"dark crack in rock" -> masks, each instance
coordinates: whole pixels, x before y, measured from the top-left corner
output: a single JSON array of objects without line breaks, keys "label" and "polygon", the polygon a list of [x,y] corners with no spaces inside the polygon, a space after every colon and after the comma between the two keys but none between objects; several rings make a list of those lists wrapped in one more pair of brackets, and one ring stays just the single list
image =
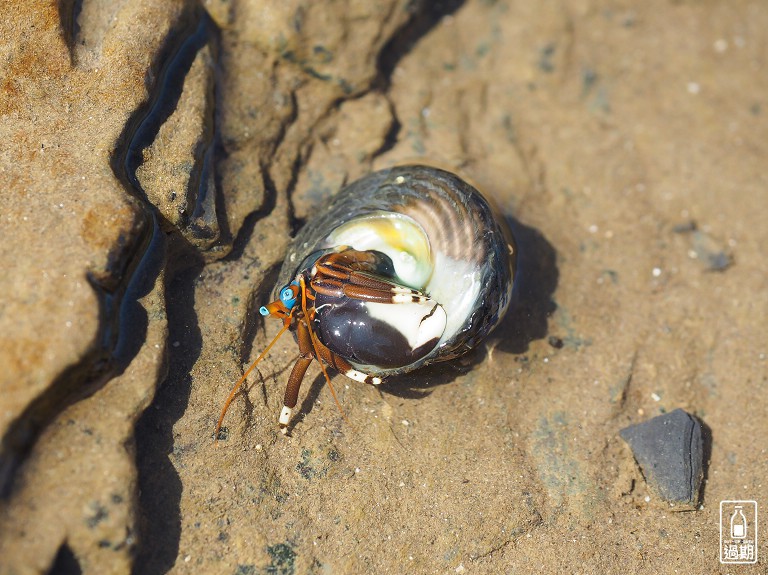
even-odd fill
[{"label": "dark crack in rock", "polygon": [[[134,161],[140,163],[135,169],[137,183],[163,217],[163,226],[166,231],[177,230],[203,254],[211,249],[220,238],[221,233],[217,211],[217,195],[213,163],[215,143],[214,117],[215,101],[214,89],[216,37],[211,20],[201,13],[197,26],[191,30],[166,64],[159,80],[159,92],[135,137],[141,149],[133,151]],[[214,250],[212,257],[218,257]]]}]

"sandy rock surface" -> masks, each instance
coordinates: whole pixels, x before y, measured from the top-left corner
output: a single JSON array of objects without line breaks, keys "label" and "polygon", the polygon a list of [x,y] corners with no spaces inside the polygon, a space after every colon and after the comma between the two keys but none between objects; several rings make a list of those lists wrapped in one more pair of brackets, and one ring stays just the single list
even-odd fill
[{"label": "sandy rock surface", "polygon": [[[0,32],[0,178],[5,200],[0,223],[0,573],[488,573],[730,573],[719,561],[720,500],[756,499],[762,517],[768,504],[766,290],[768,112],[768,5],[740,0],[731,3],[565,1],[371,2],[142,1],[5,3]],[[379,390],[333,376],[347,422],[334,404],[315,361],[307,375],[289,437],[280,435],[276,423],[288,374],[299,353],[291,337],[282,338],[256,370],[226,416],[220,442],[213,443],[213,429],[229,389],[279,330],[278,322],[260,319],[293,232],[343,185],[375,169],[413,160],[457,171],[493,199],[512,223],[520,254],[515,303],[501,326],[470,356],[392,380]],[[649,490],[618,430],[678,408],[698,417],[704,431],[705,475],[699,509],[678,513]],[[761,533],[758,564],[739,566],[739,573],[764,573],[768,547]]]}]

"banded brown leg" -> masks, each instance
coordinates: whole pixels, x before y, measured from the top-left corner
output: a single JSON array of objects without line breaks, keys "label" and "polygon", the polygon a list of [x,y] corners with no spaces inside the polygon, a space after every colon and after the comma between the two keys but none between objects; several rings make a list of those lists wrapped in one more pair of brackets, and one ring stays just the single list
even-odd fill
[{"label": "banded brown leg", "polygon": [[354,271],[366,271],[374,274],[380,267],[382,263],[382,258],[369,251],[360,251],[348,249],[342,252],[329,254],[322,257],[315,263],[316,270],[327,276],[334,277],[338,279],[347,279],[349,272]]},{"label": "banded brown leg", "polygon": [[322,359],[329,365],[352,380],[373,385],[380,385],[382,381],[381,377],[370,375],[355,369],[348,361],[330,351],[326,346],[318,342],[318,350]]},{"label": "banded brown leg", "polygon": [[306,372],[314,357],[311,337],[305,321],[302,320],[297,323],[297,336],[300,354],[293,368],[289,377],[284,396],[284,405],[281,411],[279,419],[279,425],[282,432],[287,433],[286,429],[291,417],[293,410],[296,406],[301,385]]},{"label": "banded brown leg", "polygon": [[335,402],[345,420],[348,421],[339,402],[322,360],[319,359],[322,355],[321,349],[327,349],[317,338],[313,333],[309,324],[311,315],[307,307],[307,299],[313,299],[307,292],[304,277],[299,278],[302,311],[297,323],[297,336],[300,352],[300,356],[295,363],[289,378],[284,397],[284,405],[279,418],[279,425],[283,434],[287,434],[287,426],[297,402],[300,388],[307,369],[313,358],[317,357],[322,371]]},{"label": "banded brown leg", "polygon": [[[355,299],[379,303],[422,303],[428,299],[418,291],[352,272],[349,282],[332,278],[316,277],[310,283],[313,290],[318,293],[332,297],[339,297],[343,295]],[[358,283],[351,283],[352,279],[365,280]]]}]

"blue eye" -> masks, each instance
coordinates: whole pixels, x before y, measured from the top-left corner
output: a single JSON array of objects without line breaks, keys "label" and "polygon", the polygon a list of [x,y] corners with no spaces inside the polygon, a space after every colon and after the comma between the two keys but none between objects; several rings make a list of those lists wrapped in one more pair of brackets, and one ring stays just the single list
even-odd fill
[{"label": "blue eye", "polygon": [[280,293],[280,299],[287,309],[291,310],[296,303],[297,298],[291,286],[297,285],[295,281],[292,284],[283,288]]}]

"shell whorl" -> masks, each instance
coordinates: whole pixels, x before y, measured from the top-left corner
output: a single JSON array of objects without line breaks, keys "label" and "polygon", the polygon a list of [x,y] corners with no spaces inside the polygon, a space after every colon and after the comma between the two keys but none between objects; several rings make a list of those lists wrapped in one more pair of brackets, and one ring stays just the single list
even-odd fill
[{"label": "shell whorl", "polygon": [[476,197],[460,188],[464,183],[446,172],[436,173],[432,170],[429,178],[414,179],[409,183],[405,182],[411,189],[406,202],[400,206],[392,206],[394,210],[411,217],[423,227],[433,246],[439,246],[444,254],[454,260],[479,261],[485,258],[488,247],[485,243],[477,243],[484,220],[475,216],[473,201]]}]

